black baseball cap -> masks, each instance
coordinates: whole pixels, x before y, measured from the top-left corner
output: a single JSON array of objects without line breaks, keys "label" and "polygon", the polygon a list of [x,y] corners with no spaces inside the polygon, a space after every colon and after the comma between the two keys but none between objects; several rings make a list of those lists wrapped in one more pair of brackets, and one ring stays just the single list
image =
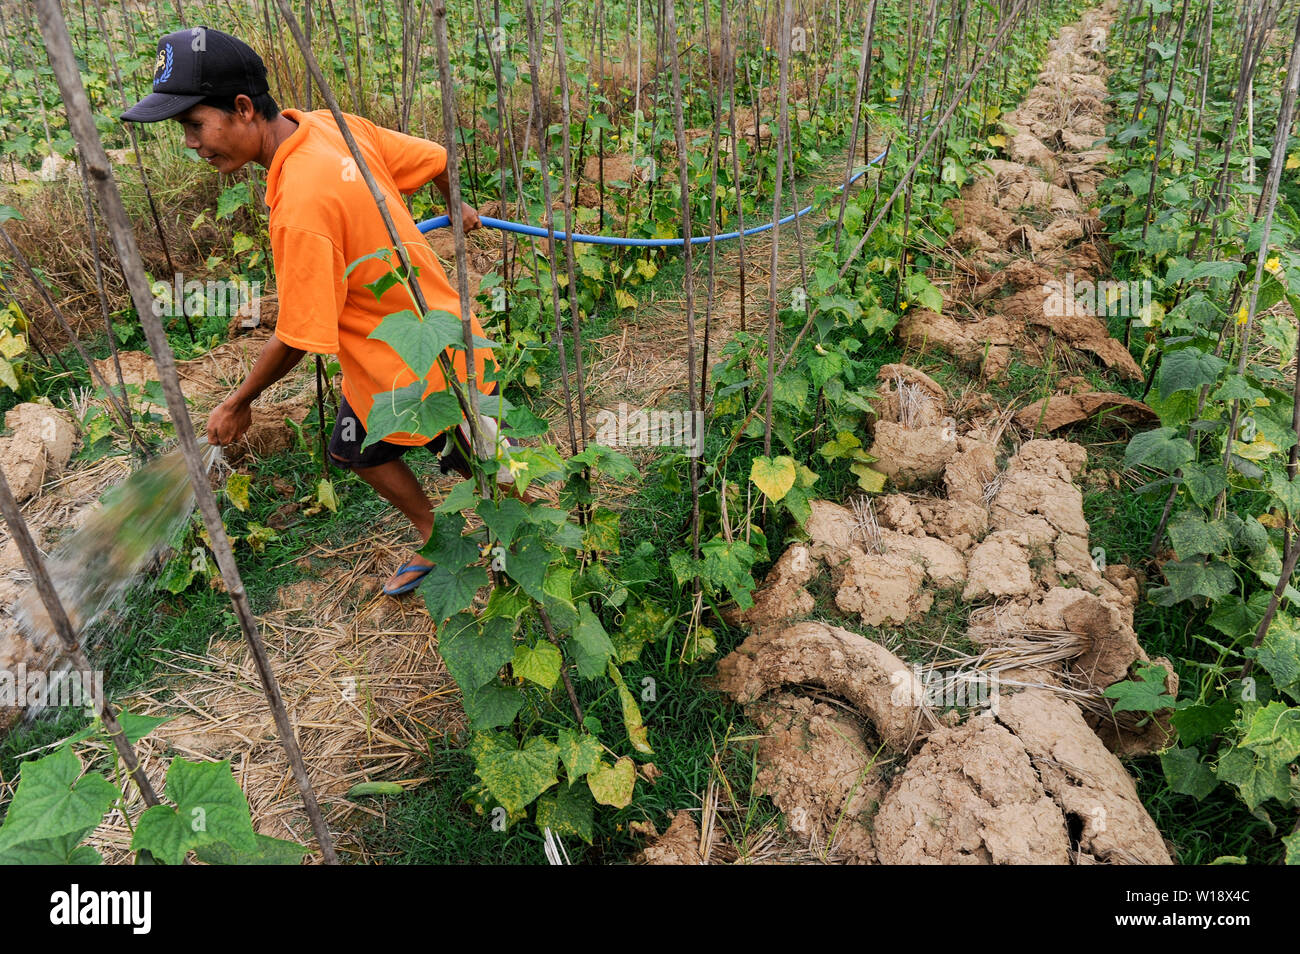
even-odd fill
[{"label": "black baseball cap", "polygon": [[137,122],[154,122],[172,118],[211,96],[242,94],[254,96],[269,92],[265,64],[255,51],[244,42],[224,32],[201,26],[177,31],[164,36],[158,43],[152,92],[122,114],[121,120]]}]

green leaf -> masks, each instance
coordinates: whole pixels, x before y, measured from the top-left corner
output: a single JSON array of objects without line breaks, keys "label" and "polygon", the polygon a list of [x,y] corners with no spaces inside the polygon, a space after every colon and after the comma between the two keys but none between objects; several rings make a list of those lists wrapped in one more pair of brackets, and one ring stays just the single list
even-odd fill
[{"label": "green leaf", "polygon": [[757,551],[740,539],[731,544],[721,537],[717,537],[700,546],[702,556],[699,567],[701,576],[716,586],[725,586],[741,609],[749,609],[753,604],[751,593],[757,586],[750,572],[758,557]]},{"label": "green leaf", "polygon": [[505,421],[512,436],[519,438],[542,436],[548,433],[550,429],[549,424],[526,407],[518,406],[508,411],[505,416]]},{"label": "green leaf", "polygon": [[425,576],[418,589],[436,627],[446,619],[470,606],[479,588],[488,585],[488,576],[485,567],[474,565],[455,569],[442,565],[437,565]]},{"label": "green leaf", "polygon": [[1230,566],[1220,561],[1205,563],[1198,560],[1188,561],[1171,561],[1164,563],[1161,569],[1169,585],[1151,589],[1148,595],[1151,601],[1157,605],[1168,606],[1198,596],[1205,597],[1212,601],[1217,600],[1231,593],[1236,584],[1236,578]]},{"label": "green leaf", "polygon": [[491,532],[492,536],[504,546],[509,547],[513,541],[518,526],[527,521],[529,514],[528,507],[519,500],[512,497],[506,497],[499,502],[492,500],[480,500],[476,506],[475,510]]},{"label": "green leaf", "polygon": [[231,503],[241,512],[247,512],[249,505],[249,492],[251,484],[251,476],[246,474],[231,473],[226,480],[225,489],[226,494]]},{"label": "green leaf", "polygon": [[195,852],[197,859],[210,865],[264,865],[291,866],[301,864],[303,857],[309,854],[309,849],[295,842],[256,834],[256,850],[250,852],[239,850],[223,842],[197,846]]},{"label": "green leaf", "polygon": [[317,483],[315,499],[317,505],[334,513],[338,512],[339,502],[332,481],[326,478],[320,478]]},{"label": "green leaf", "polygon": [[181,865],[188,851],[201,845],[224,843],[239,851],[255,852],[258,847],[247,802],[232,774],[229,761],[199,764],[176,757],[167,773],[166,794],[177,806],[157,805],[146,810],[138,822],[132,842],[133,850],[146,850],[166,864]]},{"label": "green leaf", "polygon": [[1288,479],[1283,469],[1270,470],[1270,491],[1278,500],[1293,519],[1300,514],[1300,475],[1293,479]]},{"label": "green leaf", "polygon": [[575,464],[591,468],[605,474],[612,479],[618,481],[634,481],[640,478],[640,472],[634,462],[625,455],[601,444],[590,444],[581,452],[570,457],[566,463],[566,469],[571,474],[578,469]]},{"label": "green leaf", "polygon": [[611,660],[608,667],[608,671],[617,688],[625,727],[631,744],[637,752],[648,755],[653,754],[653,750],[649,744],[647,730],[643,722],[643,718],[636,700],[626,685],[620,671]]},{"label": "green leaf", "polygon": [[434,510],[435,513],[457,513],[474,506],[478,499],[475,484],[472,479],[466,479],[454,485],[445,498]]},{"label": "green leaf", "polygon": [[546,596],[544,586],[548,568],[556,555],[550,551],[535,528],[530,528],[521,534],[506,562],[506,573],[531,597],[540,602],[545,602]]},{"label": "green leaf", "polygon": [[594,805],[588,786],[560,784],[554,794],[544,795],[537,800],[535,821],[538,827],[544,830],[548,828],[556,835],[576,835],[591,845],[593,838],[593,825]]},{"label": "green leaf", "polygon": [[504,617],[485,620],[481,625],[470,613],[460,613],[448,620],[438,632],[438,651],[456,683],[465,694],[496,679],[499,670],[513,658],[513,623]]},{"label": "green leaf", "polygon": [[572,594],[572,582],[575,572],[574,568],[552,563],[542,584],[545,608],[550,615],[554,626],[561,630],[571,630],[578,622],[579,618]]},{"label": "green leaf", "polygon": [[1283,838],[1282,841],[1285,847],[1285,863],[1288,865],[1300,865],[1300,829]]},{"label": "green leaf", "polygon": [[575,783],[599,764],[603,748],[595,735],[580,733],[563,727],[558,734],[558,745],[560,756],[564,764],[569,782]]},{"label": "green leaf", "polygon": [[861,440],[850,431],[839,431],[834,439],[826,442],[817,452],[827,460],[833,460],[849,456],[853,451],[861,447]]},{"label": "green leaf", "polygon": [[1280,701],[1271,701],[1265,706],[1256,710],[1239,745],[1251,750],[1260,756],[1284,763],[1288,763],[1300,756],[1300,708],[1290,708]]},{"label": "green leaf", "polygon": [[1220,781],[1236,786],[1243,800],[1251,811],[1255,811],[1267,798],[1275,798],[1284,805],[1290,802],[1290,774],[1287,763],[1259,757],[1247,749],[1233,747],[1222,755],[1217,766],[1217,776]]},{"label": "green leaf", "polygon": [[606,508],[597,508],[587,526],[584,535],[584,548],[599,553],[610,553],[617,554],[619,550],[619,525],[620,519],[617,513]]},{"label": "green leaf", "polygon": [[524,703],[523,694],[515,687],[503,685],[496,681],[462,694],[462,701],[472,731],[484,731],[510,725],[514,720]]},{"label": "green leaf", "polygon": [[1127,469],[1143,465],[1170,473],[1195,459],[1195,452],[1189,441],[1177,435],[1177,430],[1172,427],[1162,427],[1135,435],[1130,441],[1126,450],[1124,464]]},{"label": "green leaf", "polygon": [[589,845],[591,844],[591,823],[595,811],[587,785],[560,785],[553,795],[547,794],[537,799],[537,827],[544,830],[548,828],[555,834],[575,834]]},{"label": "green leaf", "polygon": [[565,462],[561,460],[556,450],[548,444],[536,447],[514,447],[510,453],[510,468],[515,477],[515,483],[520,493],[524,492],[530,484],[536,481],[548,481],[562,477],[565,472]]},{"label": "green leaf", "polygon": [[227,218],[240,208],[251,203],[251,195],[248,182],[239,182],[224,189],[218,200],[217,213],[218,218]]},{"label": "green leaf", "polygon": [[1229,699],[1219,699],[1208,705],[1193,705],[1173,712],[1170,717],[1171,724],[1177,731],[1180,742],[1189,744],[1218,735],[1233,722],[1236,707]]},{"label": "green leaf", "polygon": [[153,717],[134,714],[124,710],[117,712],[117,720],[129,743],[133,746],[159,726],[169,721],[172,717]]},{"label": "green leaf", "polygon": [[923,307],[935,312],[942,312],[943,304],[943,293],[931,283],[923,272],[915,271],[907,276],[906,285],[910,298],[916,301]]},{"label": "green leaf", "polygon": [[460,513],[442,514],[435,513],[433,528],[429,538],[418,552],[435,564],[453,568],[462,568],[478,562],[481,558],[479,548],[474,540],[464,535],[466,520]]},{"label": "green leaf", "polygon": [[553,688],[559,679],[562,662],[562,655],[558,648],[548,641],[540,640],[532,648],[518,643],[514,648],[512,667],[514,674],[537,684],[548,690]]},{"label": "green leaf", "polygon": [[431,439],[446,430],[459,424],[462,419],[460,407],[454,395],[446,390],[433,392],[426,398],[421,397],[427,386],[427,381],[417,380],[402,388],[375,395],[374,404],[366,421],[367,431],[361,450],[395,433],[411,433]]},{"label": "green leaf", "polygon": [[509,737],[498,733],[476,732],[469,748],[475,762],[477,773],[491,795],[511,814],[520,812],[553,785],[558,783],[556,772],[559,755],[558,746],[541,736],[529,739],[522,749],[518,749]]},{"label": "green leaf", "polygon": [[1264,397],[1263,392],[1254,386],[1249,379],[1242,375],[1234,374],[1228,374],[1224,381],[1210,396],[1210,400],[1219,401],[1243,400],[1249,402],[1249,406],[1253,406],[1255,401]]},{"label": "green leaf", "polygon": [[1241,261],[1204,261],[1196,264],[1191,273],[1191,279],[1195,280],[1207,277],[1218,279],[1230,279],[1242,271],[1245,267]]},{"label": "green leaf", "polygon": [[1221,553],[1230,547],[1232,541],[1232,537],[1227,527],[1221,522],[1210,523],[1202,514],[1188,510],[1180,513],[1170,522],[1168,529],[1170,540],[1179,559],[1185,559],[1192,555],[1205,554],[1213,555]]},{"label": "green leaf", "polygon": [[85,831],[73,832],[54,838],[27,841],[10,848],[0,849],[0,865],[96,865],[102,863],[102,858],[96,850],[88,846],[79,846],[79,842],[92,828]]},{"label": "green leaf", "polygon": [[1191,461],[1182,465],[1183,484],[1188,490],[1192,498],[1198,505],[1205,506],[1227,487],[1225,472],[1221,462],[1206,464]]},{"label": "green leaf", "polygon": [[1202,799],[1217,787],[1218,780],[1210,766],[1200,759],[1199,751],[1195,748],[1172,748],[1161,754],[1160,758],[1165,777],[1171,790],[1178,793],[1192,796],[1198,800]]},{"label": "green leaf", "polygon": [[758,456],[752,461],[750,479],[770,500],[779,501],[794,485],[797,474],[795,462],[792,457],[782,456],[770,459],[766,457]]},{"label": "green leaf", "polygon": [[635,785],[635,766],[631,758],[623,756],[612,767],[603,761],[587,775],[588,786],[597,803],[618,808],[623,808],[630,804]]},{"label": "green leaf", "polygon": [[1178,391],[1198,389],[1217,380],[1219,373],[1228,365],[1224,359],[1193,347],[1185,347],[1165,354],[1159,377],[1159,395],[1163,399]]},{"label": "green leaf", "polygon": [[577,664],[579,675],[585,679],[594,679],[604,674],[607,663],[615,656],[615,648],[599,619],[586,601],[578,605],[579,621],[567,643]]},{"label": "green leaf", "polygon": [[387,262],[391,262],[392,254],[392,248],[381,248],[376,251],[360,257],[352,262],[346,267],[344,278],[349,277],[352,272],[363,263],[370,260],[380,259]]},{"label": "green leaf", "polygon": [[638,659],[645,644],[657,640],[664,631],[667,625],[675,619],[669,612],[656,604],[643,600],[626,611],[621,628],[613,634],[612,639],[617,651],[617,661],[621,663],[630,662]]},{"label": "green leaf", "polygon": [[1172,707],[1176,701],[1166,693],[1165,685],[1166,671],[1163,666],[1139,663],[1135,667],[1137,671],[1137,679],[1117,682],[1106,688],[1102,695],[1115,701],[1111,711],[1118,713],[1124,711],[1153,712]]},{"label": "green leaf", "polygon": [[1300,631],[1294,619],[1283,613],[1277,613],[1258,649],[1257,661],[1266,670],[1278,689],[1300,702]]},{"label": "green leaf", "polygon": [[163,572],[155,582],[155,588],[169,592],[175,595],[185,591],[191,584],[196,574],[193,562],[187,556],[182,554],[168,562]]},{"label": "green leaf", "polygon": [[82,763],[66,743],[53,753],[38,760],[23,763],[17,789],[0,830],[0,854],[28,842],[50,840],[75,833],[79,836],[98,826],[118,795],[117,789],[100,774],[82,775]]},{"label": "green leaf", "polygon": [[797,410],[802,411],[806,405],[809,387],[809,382],[803,375],[795,371],[788,371],[774,379],[773,394],[773,400],[791,407]]},{"label": "green leaf", "polygon": [[499,585],[492,590],[487,603],[481,614],[481,618],[485,621],[494,618],[501,618],[509,620],[515,620],[527,609],[531,606],[531,602],[518,586]]},{"label": "green leaf", "polygon": [[414,311],[404,310],[385,317],[367,337],[385,342],[396,351],[406,365],[421,379],[426,378],[439,357],[447,348],[464,340],[461,319],[457,316],[444,310],[431,310],[421,319]]}]

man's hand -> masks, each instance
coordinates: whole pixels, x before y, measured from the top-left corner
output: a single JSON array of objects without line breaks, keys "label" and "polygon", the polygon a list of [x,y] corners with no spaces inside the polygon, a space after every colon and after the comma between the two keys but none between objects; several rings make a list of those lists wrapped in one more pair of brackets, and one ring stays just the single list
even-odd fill
[{"label": "man's hand", "polygon": [[476,210],[467,204],[462,202],[461,206],[462,212],[463,228],[466,233],[481,228],[482,224]]},{"label": "man's hand", "polygon": [[210,445],[226,445],[238,440],[250,427],[252,419],[251,405],[239,399],[237,394],[228,398],[210,413],[207,423],[207,440]]},{"label": "man's hand", "polygon": [[251,404],[260,394],[290,371],[307,352],[287,345],[273,334],[266,342],[248,377],[241,386],[209,415],[207,426],[208,443],[215,445],[229,444],[243,436],[252,422]]},{"label": "man's hand", "polygon": [[[482,227],[479,215],[475,209],[466,203],[462,202],[461,209],[464,231],[468,233]],[[450,184],[448,171],[444,169],[440,174],[432,179],[433,184],[442,195],[450,216]]]}]

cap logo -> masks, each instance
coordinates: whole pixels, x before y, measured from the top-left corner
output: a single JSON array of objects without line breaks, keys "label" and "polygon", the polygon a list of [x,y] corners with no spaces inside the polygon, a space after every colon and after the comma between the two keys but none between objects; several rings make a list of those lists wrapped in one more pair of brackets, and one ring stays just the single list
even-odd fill
[{"label": "cap logo", "polygon": [[171,75],[174,63],[174,53],[171,43],[166,43],[164,49],[159,51],[156,59],[154,85],[155,87],[168,81]]}]

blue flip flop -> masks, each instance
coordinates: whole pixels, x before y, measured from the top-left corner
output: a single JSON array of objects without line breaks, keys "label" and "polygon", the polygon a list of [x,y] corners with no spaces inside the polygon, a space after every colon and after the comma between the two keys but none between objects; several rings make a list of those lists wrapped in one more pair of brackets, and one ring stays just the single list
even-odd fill
[{"label": "blue flip flop", "polygon": [[385,587],[383,591],[385,595],[394,596],[402,595],[415,589],[429,572],[433,569],[433,566],[414,566],[409,562],[397,571],[397,575],[414,570],[420,571],[418,576],[394,589]]}]

